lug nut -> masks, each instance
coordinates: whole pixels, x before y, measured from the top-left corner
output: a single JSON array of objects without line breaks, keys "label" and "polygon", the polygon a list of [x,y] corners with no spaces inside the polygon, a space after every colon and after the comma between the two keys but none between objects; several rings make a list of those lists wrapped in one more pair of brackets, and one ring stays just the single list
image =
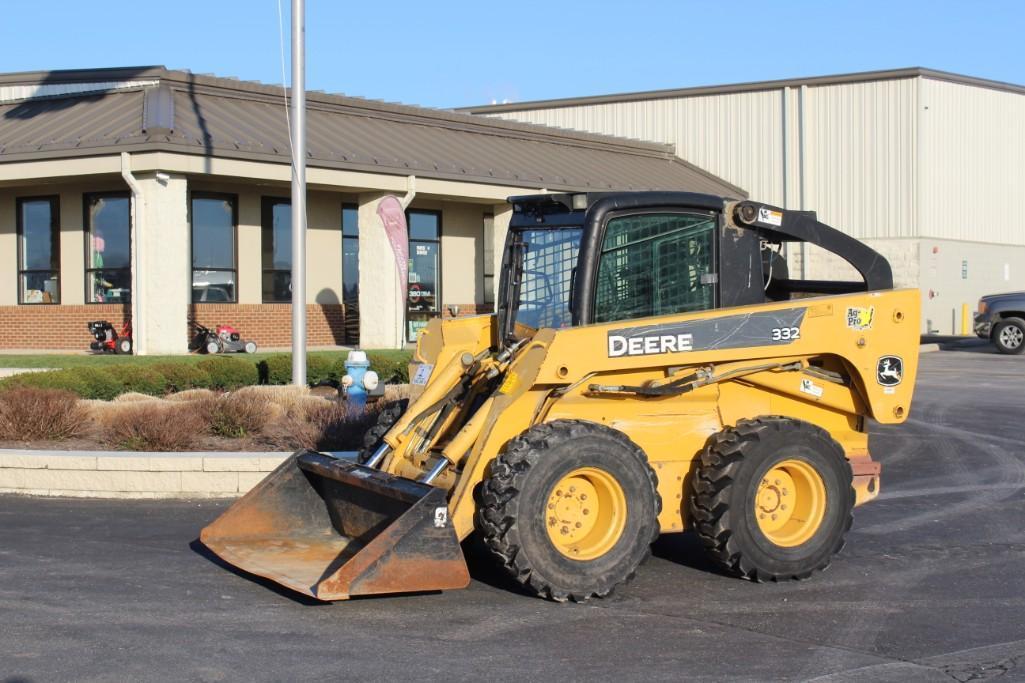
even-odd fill
[{"label": "lug nut", "polygon": [[589,510],[585,508],[585,509],[582,510],[582,513],[585,515],[589,514]]},{"label": "lug nut", "polygon": [[786,510],[787,508],[788,507],[784,504],[780,506],[781,511],[782,510]]},{"label": "lug nut", "polygon": [[575,486],[570,486],[569,491],[571,493],[575,492]]},{"label": "lug nut", "polygon": [[569,529],[567,527],[563,526],[561,529],[561,533],[564,535],[569,533]]},{"label": "lug nut", "polygon": [[759,518],[761,519],[765,519],[766,516],[765,513],[760,513]]},{"label": "lug nut", "polygon": [[587,499],[587,495],[583,493],[579,497],[581,501],[583,501]]},{"label": "lug nut", "polygon": [[548,509],[553,510],[555,507],[555,505],[550,503],[548,506]]},{"label": "lug nut", "polygon": [[781,484],[781,481],[777,479],[774,482],[775,485],[778,486]]},{"label": "lug nut", "polygon": [[771,519],[774,520],[778,519],[777,518],[777,516],[775,513],[771,515]]},{"label": "lug nut", "polygon": [[575,527],[579,529],[580,528],[582,527],[582,523],[578,522],[575,525]]}]

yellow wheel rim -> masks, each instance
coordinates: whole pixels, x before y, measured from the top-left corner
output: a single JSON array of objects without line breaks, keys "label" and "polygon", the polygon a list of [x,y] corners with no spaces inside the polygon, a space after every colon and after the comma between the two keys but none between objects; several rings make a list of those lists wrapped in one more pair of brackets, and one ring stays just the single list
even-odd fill
[{"label": "yellow wheel rim", "polygon": [[590,560],[601,556],[614,547],[624,531],[627,512],[626,497],[621,486],[612,475],[599,469],[587,467],[571,471],[558,481],[551,491],[544,511],[546,528],[551,542],[560,553],[575,560]]},{"label": "yellow wheel rim", "polygon": [[825,515],[826,503],[826,491],[824,481],[812,465],[800,460],[790,459],[779,462],[764,474],[755,495],[754,512],[760,530],[774,544],[784,547],[798,546],[809,540],[819,528]]}]

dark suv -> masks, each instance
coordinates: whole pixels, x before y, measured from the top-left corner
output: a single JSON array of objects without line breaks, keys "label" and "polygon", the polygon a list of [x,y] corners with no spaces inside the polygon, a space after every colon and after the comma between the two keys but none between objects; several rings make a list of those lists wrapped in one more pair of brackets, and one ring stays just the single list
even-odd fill
[{"label": "dark suv", "polygon": [[991,340],[1000,352],[1008,354],[1019,354],[1025,351],[1025,292],[988,295],[980,299],[974,321],[974,330],[979,337]]}]

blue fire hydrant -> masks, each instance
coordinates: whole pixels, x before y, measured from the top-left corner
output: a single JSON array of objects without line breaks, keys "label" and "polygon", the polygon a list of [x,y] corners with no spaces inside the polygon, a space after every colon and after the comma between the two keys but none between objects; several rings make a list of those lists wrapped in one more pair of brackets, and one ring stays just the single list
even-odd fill
[{"label": "blue fire hydrant", "polygon": [[354,407],[361,408],[365,406],[370,393],[375,392],[379,384],[379,377],[377,373],[370,369],[370,363],[364,351],[354,350],[349,352],[345,363],[346,373],[341,380],[343,394],[346,400]]}]

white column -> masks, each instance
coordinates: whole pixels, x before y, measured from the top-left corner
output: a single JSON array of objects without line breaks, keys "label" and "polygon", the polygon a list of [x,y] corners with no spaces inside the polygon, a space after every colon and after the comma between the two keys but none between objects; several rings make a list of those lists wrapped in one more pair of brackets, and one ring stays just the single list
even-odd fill
[{"label": "white column", "polygon": [[394,255],[382,222],[377,213],[378,202],[387,194],[381,193],[361,194],[358,201],[359,247],[359,279],[360,347],[368,349],[401,348],[405,345],[403,304],[405,295],[404,283],[400,283]]},{"label": "white column", "polygon": [[187,354],[186,324],[191,293],[190,242],[188,215],[188,184],[184,175],[167,174],[141,173],[136,176],[142,195],[136,209],[138,231],[133,225],[133,249],[137,251],[136,268],[133,272],[133,299],[138,301],[140,314],[133,321],[133,337],[136,353],[142,355]]},{"label": "white column", "polygon": [[492,254],[493,258],[493,285],[494,289],[493,298],[496,308],[500,300],[500,294],[499,290],[501,278],[501,268],[504,255],[504,247],[513,211],[511,205],[506,203],[493,206],[494,221]]}]

